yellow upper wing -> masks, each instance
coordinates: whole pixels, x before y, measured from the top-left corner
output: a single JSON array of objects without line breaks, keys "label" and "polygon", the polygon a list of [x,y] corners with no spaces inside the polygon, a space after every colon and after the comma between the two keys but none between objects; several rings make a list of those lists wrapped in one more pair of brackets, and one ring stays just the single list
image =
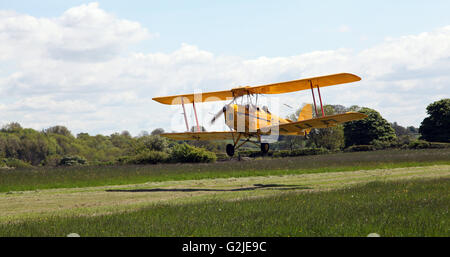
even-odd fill
[{"label": "yellow upper wing", "polygon": [[251,86],[240,87],[225,91],[220,91],[197,94],[189,94],[151,98],[154,100],[163,104],[174,105],[182,104],[182,99],[184,103],[201,102],[222,101],[249,94],[278,94],[310,89],[312,84],[315,88],[316,86],[323,87],[359,81],[361,78],[355,75],[348,73],[340,73],[331,75],[309,78],[266,85],[250,87]]},{"label": "yellow upper wing", "polygon": [[183,132],[181,133],[164,133],[159,135],[172,139],[177,140],[221,140],[232,139],[237,137],[239,133],[237,132]]},{"label": "yellow upper wing", "polygon": [[[357,112],[347,112],[347,113],[328,116],[312,119],[289,123],[281,124],[279,126],[279,134],[292,134],[301,133],[307,130],[314,128],[323,128],[332,127],[337,125],[341,123],[349,122],[350,121],[363,119],[367,117],[367,115]],[[273,126],[268,129],[273,129],[277,126]],[[264,130],[269,131],[265,128]]]},{"label": "yellow upper wing", "polygon": [[316,86],[323,87],[359,81],[362,79],[355,75],[348,73],[339,73],[341,74],[336,74],[324,76],[303,79],[266,85],[253,87],[248,90],[254,94],[276,94],[287,93],[297,91],[306,90],[311,88],[311,83],[315,88]]}]

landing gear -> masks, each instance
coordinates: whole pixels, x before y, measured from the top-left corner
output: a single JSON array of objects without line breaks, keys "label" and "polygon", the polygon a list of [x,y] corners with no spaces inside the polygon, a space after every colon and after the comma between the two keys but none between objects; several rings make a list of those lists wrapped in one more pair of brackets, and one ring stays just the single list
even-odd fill
[{"label": "landing gear", "polygon": [[226,147],[226,151],[228,156],[232,157],[234,155],[235,149],[234,145],[230,144],[227,144]]},{"label": "landing gear", "polygon": [[245,135],[243,136],[247,136],[247,139],[242,142],[238,144],[239,140],[241,139],[242,133],[239,133],[236,139],[235,139],[233,135],[233,144],[227,144],[226,147],[226,152],[228,156],[233,157],[235,152],[235,150],[239,149],[242,146],[247,143],[252,143],[261,147],[261,151],[263,155],[267,154],[269,150],[269,144],[267,143],[258,143],[262,141],[260,140],[262,139],[258,138],[258,141],[252,141],[249,136]]},{"label": "landing gear", "polygon": [[267,154],[269,150],[269,144],[267,143],[261,143],[261,151],[263,154]]}]

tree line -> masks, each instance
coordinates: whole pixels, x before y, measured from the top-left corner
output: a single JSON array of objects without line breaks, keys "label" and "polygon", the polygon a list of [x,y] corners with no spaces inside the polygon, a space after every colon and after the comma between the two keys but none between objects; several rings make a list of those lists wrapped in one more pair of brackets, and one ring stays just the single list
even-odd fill
[{"label": "tree line", "polygon": [[55,126],[39,131],[29,128],[22,128],[20,124],[15,121],[4,126],[0,130],[0,166],[26,167],[30,165],[35,166],[81,165],[85,164],[98,165],[127,164],[140,164],[166,162],[208,162],[215,161],[216,157],[213,153],[204,149],[186,144],[182,142],[175,142],[159,136],[163,129],[155,129],[152,134],[144,133],[137,137],[132,137],[128,131],[112,134],[108,136],[102,135],[91,136],[87,133],[80,133],[75,136],[64,126]]}]

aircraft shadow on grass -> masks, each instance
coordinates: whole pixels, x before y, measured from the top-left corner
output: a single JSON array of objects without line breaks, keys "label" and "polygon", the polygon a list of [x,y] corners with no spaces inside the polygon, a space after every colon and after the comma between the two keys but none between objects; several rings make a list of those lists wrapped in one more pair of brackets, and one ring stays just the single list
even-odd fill
[{"label": "aircraft shadow on grass", "polygon": [[222,189],[188,188],[165,188],[143,189],[114,189],[106,190],[106,192],[224,192],[245,191],[249,191],[261,189],[285,190],[311,189],[312,188],[300,185],[294,185],[272,184],[255,184],[251,187],[240,188],[228,189]]}]

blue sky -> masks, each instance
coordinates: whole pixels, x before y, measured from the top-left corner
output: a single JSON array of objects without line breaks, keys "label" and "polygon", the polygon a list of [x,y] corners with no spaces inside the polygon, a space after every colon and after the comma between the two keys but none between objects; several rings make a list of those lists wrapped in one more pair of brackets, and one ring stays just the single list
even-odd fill
[{"label": "blue sky", "polygon": [[[135,135],[142,131],[162,127],[169,131],[182,129],[184,124],[179,110],[153,102],[150,98],[163,95],[187,93],[197,90],[222,90],[241,85],[256,85],[341,72],[355,73],[364,79],[350,86],[332,87],[323,90],[324,103],[366,106],[378,110],[388,120],[406,126],[413,125],[417,127],[426,115],[425,107],[433,101],[449,97],[450,67],[450,1],[189,1],[42,1],[16,1],[0,1],[0,93],[8,96],[0,101],[0,125],[16,120],[26,127],[40,129],[55,125],[65,125],[75,133],[83,132],[107,134],[127,129]],[[296,107],[310,101],[310,96],[304,92],[279,96],[283,102]],[[204,124],[211,118],[209,112],[219,107],[205,104],[201,119]],[[226,129],[218,125],[207,129],[216,130]],[[284,116],[293,110],[280,110]]]},{"label": "blue sky", "polygon": [[[360,1],[336,0],[318,1],[271,1],[263,0],[241,1],[215,1],[207,0],[175,1],[171,0],[159,1],[125,1],[109,0],[107,1],[97,1],[101,8],[119,17],[139,22],[152,32],[160,34],[157,39],[143,42],[137,46],[139,50],[169,52],[178,48],[181,43],[189,43],[216,54],[235,55],[246,57],[271,56],[288,56],[312,51],[342,48],[363,49],[380,42],[387,37],[396,37],[423,32],[450,24],[450,2],[445,0],[432,0]],[[32,1],[14,0],[16,1],[3,1],[0,5],[1,9],[9,9],[39,17],[57,17],[68,8],[89,2],[72,0]]]}]

